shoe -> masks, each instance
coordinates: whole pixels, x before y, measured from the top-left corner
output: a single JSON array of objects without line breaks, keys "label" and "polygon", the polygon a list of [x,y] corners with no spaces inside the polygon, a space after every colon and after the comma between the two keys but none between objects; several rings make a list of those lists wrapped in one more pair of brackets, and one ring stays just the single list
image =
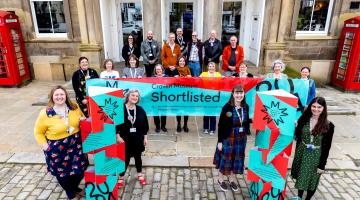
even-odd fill
[{"label": "shoe", "polygon": [[298,196],[294,196],[296,197],[292,197],[291,200],[300,200],[302,199]]},{"label": "shoe", "polygon": [[124,187],[124,178],[123,177],[119,177],[118,180],[117,184],[118,182],[118,187],[119,189]]},{"label": "shoe", "polygon": [[146,185],[146,180],[143,174],[139,174],[137,177],[139,181],[142,186]]},{"label": "shoe", "polygon": [[[182,130],[181,125],[179,123],[177,126],[177,132],[179,132],[179,134]],[[184,128],[185,128],[185,127],[184,126]]]},{"label": "shoe", "polygon": [[209,135],[213,136],[214,135],[214,131],[210,131],[209,134]]},{"label": "shoe", "polygon": [[228,186],[225,182],[225,181],[220,182],[218,179],[219,188],[220,186],[221,190],[226,191],[228,191]]},{"label": "shoe", "polygon": [[164,127],[160,129],[164,132],[167,132],[167,128]]},{"label": "shoe", "polygon": [[204,129],[203,133],[206,134],[208,134],[208,130],[206,129]]},{"label": "shoe", "polygon": [[86,196],[85,191],[83,188],[81,191],[76,193],[76,194],[79,198],[84,197]]},{"label": "shoe", "polygon": [[231,181],[230,184],[230,188],[234,191],[238,191],[239,189],[239,188],[236,183]]},{"label": "shoe", "polygon": [[160,128],[156,128],[155,131],[156,133],[160,133]]},{"label": "shoe", "polygon": [[184,128],[184,132],[187,132],[185,133],[189,132],[189,129],[187,125],[184,125],[183,130]]}]

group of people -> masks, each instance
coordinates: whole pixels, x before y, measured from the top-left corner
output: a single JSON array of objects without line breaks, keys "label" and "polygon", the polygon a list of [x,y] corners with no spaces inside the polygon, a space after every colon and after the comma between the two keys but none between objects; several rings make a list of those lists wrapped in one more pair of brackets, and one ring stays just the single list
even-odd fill
[{"label": "group of people", "polygon": [[[127,78],[156,77],[219,77],[223,76],[240,77],[254,77],[246,71],[247,67],[243,62],[243,51],[241,46],[237,45],[237,39],[234,35],[230,40],[230,45],[222,49],[220,41],[216,39],[216,32],[212,31],[210,35],[210,39],[203,43],[198,40],[196,32],[192,34],[193,41],[186,43],[182,37],[182,30],[178,28],[176,38],[174,33],[169,33],[168,42],[161,49],[158,43],[152,39],[153,33],[149,31],[146,39],[142,44],[139,51],[135,45],[134,38],[130,35],[128,39],[129,44],[125,45],[122,52],[127,66],[121,75],[115,70],[113,61],[109,59],[105,60],[103,66],[105,70],[98,75],[94,69],[89,68],[89,60],[85,57],[79,57],[80,69],[74,72],[72,79],[74,90],[76,94],[76,103],[71,101],[65,88],[58,86],[50,91],[48,105],[41,111],[35,124],[34,132],[37,142],[41,145],[44,152],[49,172],[56,177],[59,183],[65,191],[69,199],[75,199],[84,194],[84,190],[79,188],[79,184],[89,163],[87,157],[82,151],[79,123],[88,117],[86,90],[86,80],[94,78],[103,78],[112,79],[122,77]],[[306,199],[310,199],[315,192],[321,175],[324,171],[331,144],[334,130],[334,126],[327,118],[327,108],[325,99],[321,97],[315,97],[315,82],[309,78],[310,68],[304,66],[301,70],[301,78],[309,81],[309,93],[306,108],[298,121],[295,133],[296,149],[291,174],[296,181],[295,187],[299,190],[298,197],[302,198],[304,191],[308,191]],[[249,116],[249,108],[245,99],[245,91],[243,85],[236,85],[233,89],[229,101],[223,106],[218,123],[218,139],[216,145],[213,163],[219,171],[218,183],[220,188],[225,191],[230,189],[236,192],[239,188],[236,182],[236,174],[244,174],[245,149],[252,121]],[[148,143],[147,134],[149,130],[148,118],[144,109],[138,105],[141,95],[137,89],[131,89],[125,94],[124,111],[124,123],[116,127],[116,139],[118,143],[125,142],[125,171],[128,167],[130,158],[134,156],[137,173],[137,177],[141,185],[146,185],[145,176],[142,172],[142,164],[141,155]],[[288,78],[283,72],[285,65],[281,60],[275,60],[272,67],[273,73],[267,74],[266,77],[278,79],[284,79]],[[216,126],[216,116],[204,116],[203,133],[214,135]],[[166,116],[154,116],[155,132],[166,131]],[[177,131],[189,131],[187,124],[188,116],[183,116],[185,125],[181,126],[181,116],[177,116]],[[216,71],[216,66],[219,62],[222,54],[222,74]],[[120,176],[118,182],[119,188],[124,186],[124,172]],[[144,67],[139,67],[139,56],[143,57]],[[201,70],[202,63],[206,64],[207,70]]]}]

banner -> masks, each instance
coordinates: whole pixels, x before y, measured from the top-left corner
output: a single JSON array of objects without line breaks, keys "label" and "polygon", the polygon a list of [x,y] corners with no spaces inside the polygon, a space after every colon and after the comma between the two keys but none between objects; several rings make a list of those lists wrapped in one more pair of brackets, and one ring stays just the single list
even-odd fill
[{"label": "banner", "polygon": [[253,117],[255,96],[256,92],[261,91],[265,91],[278,89],[282,89],[298,97],[299,99],[297,111],[299,117],[306,102],[309,82],[299,79],[284,79],[280,80],[259,78],[233,78],[229,77],[217,78],[200,78],[196,77],[186,78],[167,78],[141,78],[139,79],[125,78],[115,80],[97,79],[91,79],[86,81],[87,93],[89,88],[94,86],[98,87],[115,88],[123,89],[125,95],[129,89],[139,89],[141,98],[140,104],[145,110],[148,116],[156,116],[160,115],[173,116],[181,115],[196,116],[219,116],[222,108],[230,98],[232,89],[235,85],[239,84],[243,85],[245,90],[246,100],[250,108],[250,117]]}]

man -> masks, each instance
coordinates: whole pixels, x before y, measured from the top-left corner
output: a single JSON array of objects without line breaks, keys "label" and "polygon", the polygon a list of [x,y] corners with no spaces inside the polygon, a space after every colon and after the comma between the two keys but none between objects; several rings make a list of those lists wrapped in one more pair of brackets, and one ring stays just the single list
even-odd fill
[{"label": "man", "polygon": [[216,31],[214,30],[212,30],[209,35],[209,39],[204,42],[204,48],[205,52],[204,61],[205,66],[207,66],[209,62],[213,62],[217,64],[218,66],[219,62],[219,59],[222,53],[222,46],[221,41],[216,38]]},{"label": "man", "polygon": [[164,44],[162,50],[161,55],[161,59],[163,66],[165,69],[165,70],[169,69],[173,70],[176,68],[177,60],[181,55],[181,50],[179,45],[175,43],[175,34],[173,33],[169,33],[168,38],[168,42]]},{"label": "man", "polygon": [[240,64],[243,63],[244,59],[244,54],[243,47],[239,45],[237,45],[237,37],[235,36],[231,36],[230,41],[230,45],[226,46],[224,49],[222,57],[223,62],[222,69],[224,73],[225,76],[233,76],[233,74],[238,73],[239,73],[240,70],[239,69]]},{"label": "man", "polygon": [[192,32],[192,41],[189,42],[187,48],[187,59],[190,70],[193,77],[197,77],[199,76],[201,72],[201,68],[203,55],[203,45],[201,41],[197,39],[197,32],[193,31],[195,32]]},{"label": "man", "polygon": [[184,55],[185,56],[187,52],[187,46],[186,42],[183,37],[183,32],[182,28],[177,28],[176,33],[177,36],[176,37],[175,43],[179,45],[181,50],[181,55]]},{"label": "man", "polygon": [[159,44],[156,40],[153,39],[153,33],[152,31],[148,31],[146,40],[142,42],[141,47],[141,54],[143,58],[143,62],[145,67],[146,75],[147,77],[151,77],[153,74],[154,69],[155,65],[159,63],[160,57],[161,48]]}]

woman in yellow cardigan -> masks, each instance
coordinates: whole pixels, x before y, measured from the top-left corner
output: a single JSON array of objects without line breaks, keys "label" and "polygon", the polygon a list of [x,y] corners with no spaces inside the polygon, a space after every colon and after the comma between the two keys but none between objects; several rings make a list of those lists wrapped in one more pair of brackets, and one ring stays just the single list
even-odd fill
[{"label": "woman in yellow cardigan", "polygon": [[[216,116],[204,116],[203,119],[203,133],[205,134],[214,135],[216,127]],[[208,65],[208,71],[206,72],[202,72],[200,75],[200,77],[221,77],[221,75],[220,73],[216,71],[216,64],[213,62],[209,62]]]},{"label": "woman in yellow cardigan", "polygon": [[84,176],[84,172],[89,164],[87,157],[82,151],[82,146],[81,142],[79,125],[80,121],[86,119],[77,104],[71,102],[67,92],[62,86],[57,86],[52,89],[49,95],[49,101],[47,107],[41,110],[34,127],[34,132],[35,138],[39,145],[41,145],[45,155],[48,171],[57,178],[58,182],[65,191],[69,199],[78,199],[77,195],[85,195],[84,190],[80,189],[79,185]]}]

